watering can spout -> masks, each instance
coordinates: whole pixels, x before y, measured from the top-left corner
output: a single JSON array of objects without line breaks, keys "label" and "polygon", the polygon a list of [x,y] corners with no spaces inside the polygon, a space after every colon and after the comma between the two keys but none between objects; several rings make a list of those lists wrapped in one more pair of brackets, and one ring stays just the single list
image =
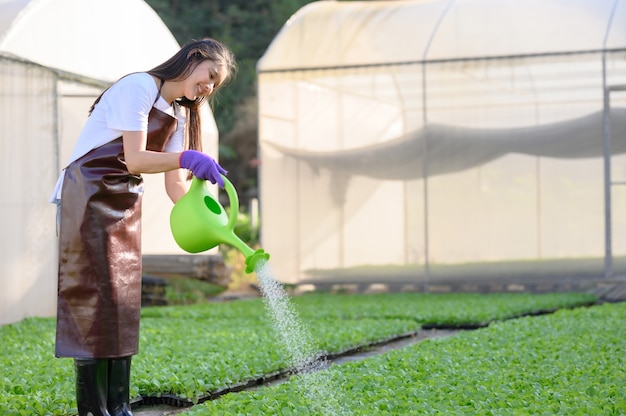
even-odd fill
[{"label": "watering can spout", "polygon": [[235,241],[234,239],[230,245],[231,245],[240,251],[244,255],[245,259],[246,269],[245,268],[246,273],[250,273],[256,270],[257,264],[259,267],[263,264],[258,262],[261,261],[266,262],[270,257],[268,253],[261,249],[254,250],[247,245],[240,239],[237,236]]},{"label": "watering can spout", "polygon": [[234,232],[239,208],[238,196],[231,182],[223,175],[226,191],[230,201],[230,212],[228,216],[223,207],[210,193],[206,182],[194,177],[190,189],[174,206],[170,215],[170,227],[176,243],[184,250],[191,253],[197,253],[211,249],[221,244],[225,244],[235,247],[244,255],[246,264],[246,272],[251,273],[259,264],[260,260],[267,261],[270,255],[262,249],[254,250],[242,241]]},{"label": "watering can spout", "polygon": [[248,256],[246,256],[245,262],[246,266],[245,273],[250,273],[253,271],[257,270],[257,267],[261,267],[269,258],[269,254],[262,249],[255,250],[255,252]]}]

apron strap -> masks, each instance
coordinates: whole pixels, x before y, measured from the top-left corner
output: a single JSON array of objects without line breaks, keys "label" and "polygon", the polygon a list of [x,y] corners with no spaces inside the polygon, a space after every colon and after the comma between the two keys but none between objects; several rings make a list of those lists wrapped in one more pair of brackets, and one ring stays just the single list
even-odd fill
[{"label": "apron strap", "polygon": [[163,86],[165,81],[164,79],[160,79],[160,85],[158,91],[158,93],[153,103],[153,107],[155,105],[161,95],[161,90]]}]

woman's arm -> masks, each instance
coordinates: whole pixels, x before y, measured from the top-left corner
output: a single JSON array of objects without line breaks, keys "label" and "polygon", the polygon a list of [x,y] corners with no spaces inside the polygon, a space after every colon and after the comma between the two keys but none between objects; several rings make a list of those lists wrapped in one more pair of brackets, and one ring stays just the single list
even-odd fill
[{"label": "woman's arm", "polygon": [[182,152],[156,152],[146,150],[147,134],[142,131],[123,131],[124,156],[127,168],[131,174],[154,173],[176,171],[166,176],[166,187],[168,194],[173,201],[177,201],[186,191],[187,186],[183,177],[184,172],[181,168],[189,169],[193,175],[203,180],[207,180],[214,184],[217,183],[220,187],[224,187],[222,176],[227,173],[212,157],[199,151],[189,150]]},{"label": "woman's arm", "polygon": [[186,170],[180,168],[180,153],[162,152],[149,151],[145,150],[147,139],[147,134],[142,131],[123,131],[123,139],[125,162],[130,173],[135,174],[165,172],[165,189],[170,199],[175,203],[187,192],[188,188],[186,177]]},{"label": "woman's arm", "polygon": [[180,165],[180,153],[158,152],[150,151],[146,150],[147,137],[147,133],[143,131],[123,131],[123,141],[125,162],[130,173],[134,174],[167,172],[175,169],[179,169]]},{"label": "woman's arm", "polygon": [[172,171],[165,172],[165,188],[168,195],[174,204],[183,196],[187,193],[189,186],[189,181],[187,181],[187,177],[186,170],[182,169],[170,170]]}]

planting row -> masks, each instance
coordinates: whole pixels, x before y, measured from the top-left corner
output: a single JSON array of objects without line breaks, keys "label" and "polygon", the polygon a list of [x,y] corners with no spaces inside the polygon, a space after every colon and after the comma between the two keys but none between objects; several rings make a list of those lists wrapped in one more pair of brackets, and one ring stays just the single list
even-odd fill
[{"label": "planting row", "polygon": [[298,376],[283,384],[252,391],[226,395],[218,400],[197,405],[182,414],[191,416],[259,414],[285,415],[386,415],[431,414],[462,415],[466,414],[517,415],[626,415],[626,331],[624,324],[626,317],[626,303],[567,310],[539,317],[517,319],[491,325],[485,328],[446,338],[430,340],[365,360],[332,367],[320,374]]},{"label": "planting row", "polygon": [[[255,300],[143,309],[142,313],[140,353],[134,358],[131,393],[133,397],[167,394],[195,402],[214,392],[251,380],[288,369],[290,365],[285,355],[285,343],[272,328],[262,299]],[[525,314],[591,303],[596,298],[585,294],[551,294],[547,295],[511,294],[477,295],[434,295],[412,294],[377,295],[320,295],[316,294],[292,298],[293,308],[316,346],[316,350],[332,354],[409,332],[417,332],[422,324],[461,325],[478,325]],[[4,346],[0,366],[0,414],[36,414],[65,415],[75,413],[73,364],[70,359],[54,359],[54,318],[31,318],[19,323],[0,327],[0,343]]]}]

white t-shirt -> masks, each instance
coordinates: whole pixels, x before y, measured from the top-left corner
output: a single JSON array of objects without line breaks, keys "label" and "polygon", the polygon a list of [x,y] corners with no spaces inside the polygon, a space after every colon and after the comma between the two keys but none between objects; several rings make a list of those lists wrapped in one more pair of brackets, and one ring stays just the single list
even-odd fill
[{"label": "white t-shirt", "polygon": [[[177,129],[166,146],[164,152],[179,152],[184,150],[184,127],[186,120],[185,111],[179,107],[175,113],[173,107],[161,97],[154,103],[159,93],[158,88],[153,78],[147,73],[140,72],[128,75],[115,83],[105,92],[87,120],[81,132],[67,166],[92,150],[122,136],[122,131],[147,131],[149,112],[153,106],[166,113],[177,117],[178,121]],[[64,168],[59,177],[49,202],[56,203],[61,197],[61,191],[65,172]]]}]

